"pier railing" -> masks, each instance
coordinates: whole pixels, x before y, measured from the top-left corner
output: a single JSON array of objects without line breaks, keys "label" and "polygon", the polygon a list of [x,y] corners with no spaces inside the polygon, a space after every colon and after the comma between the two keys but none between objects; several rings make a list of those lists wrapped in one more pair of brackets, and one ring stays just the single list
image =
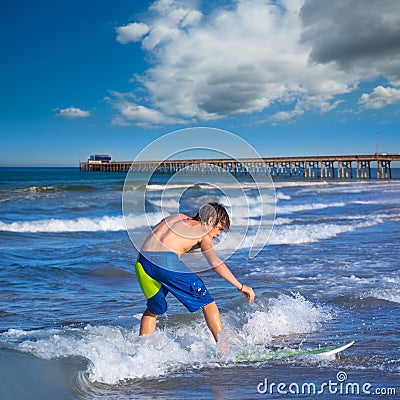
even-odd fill
[{"label": "pier railing", "polygon": [[96,162],[80,162],[80,170],[90,172],[149,172],[169,174],[173,174],[177,172],[189,174],[203,175],[230,174],[236,175],[263,174],[269,173],[273,177],[303,178],[307,179],[320,178],[343,179],[392,179],[392,169],[391,162],[400,161],[400,154],[377,154],[372,155],[319,156],[297,157],[281,157],[257,159],[253,158],[233,159],[195,159],[154,161]]}]

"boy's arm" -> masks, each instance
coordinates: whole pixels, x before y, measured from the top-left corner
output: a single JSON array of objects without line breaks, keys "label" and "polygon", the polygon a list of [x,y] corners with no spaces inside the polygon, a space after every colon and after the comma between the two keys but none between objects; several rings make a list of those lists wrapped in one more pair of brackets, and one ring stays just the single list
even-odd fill
[{"label": "boy's arm", "polygon": [[239,282],[237,279],[223,261],[218,257],[213,248],[212,243],[212,239],[205,235],[201,242],[201,250],[204,256],[211,267],[223,278],[234,286],[243,294],[247,297],[251,303],[254,299],[255,295],[252,288]]},{"label": "boy's arm", "polygon": [[201,248],[200,243],[198,243],[193,246],[191,248],[188,252],[190,252]]}]

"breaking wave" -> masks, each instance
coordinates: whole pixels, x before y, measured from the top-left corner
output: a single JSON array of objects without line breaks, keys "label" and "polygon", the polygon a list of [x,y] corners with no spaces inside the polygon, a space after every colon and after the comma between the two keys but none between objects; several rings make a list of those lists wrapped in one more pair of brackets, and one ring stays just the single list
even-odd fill
[{"label": "breaking wave", "polygon": [[298,294],[291,296],[281,294],[278,298],[269,299],[265,304],[256,305],[257,311],[242,311],[239,316],[240,320],[238,324],[229,322],[232,318],[227,314],[224,334],[227,340],[228,352],[224,356],[213,343],[211,336],[203,320],[191,324],[181,320],[172,330],[158,329],[154,335],[139,337],[136,329],[128,329],[118,326],[102,326],[68,327],[60,329],[25,331],[12,329],[0,335],[0,343],[22,352],[33,354],[38,357],[49,360],[65,357],[83,357],[90,361],[86,373],[90,382],[99,382],[109,384],[116,384],[130,379],[156,377],[190,369],[219,367],[223,364],[232,365],[236,364],[236,357],[242,353],[243,349],[256,351],[260,344],[268,346],[272,339],[281,336],[294,335],[302,335],[322,329],[324,324],[332,318],[329,309],[314,304]]},{"label": "breaking wave", "polygon": [[[154,225],[163,218],[162,213],[149,213],[146,215],[131,215],[125,218],[121,216],[106,216],[90,218],[85,217],[73,219],[52,219],[33,221],[24,221],[8,223],[0,222],[0,231],[23,233],[33,233],[92,232],[113,232],[126,230],[126,225],[132,230]],[[331,223],[296,224],[295,220],[287,218],[277,218],[271,235],[268,244],[299,244],[312,243],[334,237],[343,233],[350,232],[375,225],[383,222],[384,215],[367,218],[363,216],[347,218],[346,223],[337,224]],[[255,233],[248,232],[242,241],[242,233],[233,229],[227,233],[222,235],[218,249],[231,249],[232,244],[241,243],[240,248],[250,248],[256,236]],[[236,218],[234,223],[238,226],[250,226],[259,225],[257,220]]]}]

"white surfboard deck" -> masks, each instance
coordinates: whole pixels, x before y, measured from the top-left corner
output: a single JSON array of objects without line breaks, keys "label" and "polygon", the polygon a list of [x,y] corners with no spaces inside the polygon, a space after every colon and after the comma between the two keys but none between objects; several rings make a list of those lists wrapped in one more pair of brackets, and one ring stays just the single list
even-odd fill
[{"label": "white surfboard deck", "polygon": [[283,349],[275,351],[266,350],[252,354],[245,354],[237,356],[236,361],[239,362],[252,361],[254,362],[288,358],[288,357],[307,356],[315,356],[319,358],[331,358],[335,356],[339,353],[347,349],[355,343],[355,340],[344,345],[336,346],[325,347],[313,349]]}]

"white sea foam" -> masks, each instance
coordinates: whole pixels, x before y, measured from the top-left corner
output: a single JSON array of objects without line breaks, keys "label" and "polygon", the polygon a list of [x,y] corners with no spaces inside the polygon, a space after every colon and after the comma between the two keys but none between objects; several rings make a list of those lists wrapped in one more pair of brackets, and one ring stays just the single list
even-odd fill
[{"label": "white sea foam", "polygon": [[60,188],[56,187],[39,187],[34,186],[24,189],[22,189],[22,191],[27,192],[32,192],[36,193],[57,191],[61,190]]},{"label": "white sea foam", "polygon": [[[265,188],[270,188],[303,187],[327,186],[339,184],[341,185],[354,184],[354,182],[338,182],[334,181],[330,182],[326,181],[276,181],[260,180],[256,182],[241,182],[239,181],[232,183],[232,177],[227,182],[223,182],[223,178],[218,180],[218,176],[206,176],[203,180],[210,180],[214,178],[217,186],[226,189],[234,189],[239,187],[247,189],[251,189],[256,187]],[[189,184],[155,184],[147,185],[146,190],[155,190],[176,189],[187,188]],[[202,183],[195,184],[202,188],[208,188],[209,186],[200,184]],[[201,179],[198,176],[197,179]]]},{"label": "white sea foam", "polygon": [[[178,189],[184,189],[184,190],[189,188],[195,186],[200,189],[209,189],[210,187],[209,185],[198,183],[193,184],[193,183],[180,184],[176,183],[176,184],[169,183],[167,184],[151,184],[146,186],[146,191],[165,191],[167,192]],[[236,188],[239,186],[239,182],[237,185],[230,184],[226,184],[222,182],[216,182],[216,186],[218,187],[225,188]]]},{"label": "white sea foam", "polygon": [[381,289],[374,289],[370,291],[367,295],[378,299],[390,301],[391,302],[400,303],[400,288],[388,288],[384,289],[380,288]]},{"label": "white sea foam", "polygon": [[75,232],[79,231],[83,232],[94,231],[114,231],[125,230],[125,226],[122,217],[105,216],[97,218],[88,218],[84,217],[75,219],[52,219],[32,221],[25,221],[9,223],[0,222],[0,231],[19,232],[29,232],[33,233],[42,232]]},{"label": "white sea foam", "polygon": [[43,187],[39,186],[32,186],[27,188],[15,189],[9,190],[9,192],[14,193],[39,193],[54,192],[62,190],[60,187],[44,186]]},{"label": "white sea foam", "polygon": [[[299,224],[293,224],[290,219],[282,218],[278,218],[267,244],[301,244],[314,243],[323,240],[329,239],[344,233],[350,232],[376,225],[384,221],[380,216],[366,218],[362,217],[350,223],[335,224],[331,223]],[[232,244],[242,249],[251,248],[256,237],[255,234],[246,233],[245,237],[240,237],[242,234],[236,231],[232,230],[227,233],[225,238],[219,245],[219,250],[231,249]]]},{"label": "white sea foam", "polygon": [[388,283],[393,284],[399,284],[400,286],[400,277],[394,276],[392,277],[384,277],[383,280]]},{"label": "white sea foam", "polygon": [[307,187],[322,186],[326,186],[332,184],[331,182],[325,181],[296,181],[290,180],[292,181],[274,181],[274,184],[275,188],[288,187]]},{"label": "white sea foam", "polygon": [[210,186],[222,189],[244,189],[267,188],[272,188],[276,186],[271,182],[244,182],[234,181],[233,183],[231,179],[227,182],[220,181],[212,179],[212,176],[205,176],[203,182],[203,183],[199,181],[198,183],[174,184],[152,184],[146,186],[146,190],[151,191],[158,190],[156,191],[166,190],[181,189],[185,189],[195,186],[201,189],[210,189]]},{"label": "white sea foam", "polygon": [[29,332],[18,329],[9,329],[6,333],[9,337],[13,337],[18,338],[22,336],[25,336],[29,334]]},{"label": "white sea foam", "polygon": [[[47,360],[63,357],[83,357],[90,361],[87,372],[90,381],[111,384],[116,384],[124,380],[149,377],[159,377],[175,370],[183,369],[191,365],[207,361],[212,347],[211,341],[203,343],[199,337],[189,333],[190,328],[186,325],[184,336],[176,338],[173,334],[157,330],[154,335],[142,337],[138,336],[137,330],[129,331],[120,327],[94,326],[87,326],[83,329],[75,328],[60,330],[56,333],[49,334],[47,338],[35,338],[36,332],[26,332],[26,336],[32,336],[32,338],[22,341],[17,347],[18,351],[28,352]],[[197,351],[192,350],[196,342],[202,344],[197,346]],[[193,336],[193,340],[187,340],[189,335]],[[4,340],[7,334],[2,334]],[[182,338],[185,343],[181,346]]]},{"label": "white sea foam", "polygon": [[326,307],[313,304],[298,293],[293,296],[281,295],[276,299],[271,299],[267,307],[260,307],[258,311],[252,312],[249,316],[248,321],[243,327],[243,333],[254,344],[262,344],[269,343],[275,336],[285,336],[295,334],[302,334],[317,331],[321,328],[322,324],[332,318],[330,310]]},{"label": "white sea foam", "polygon": [[312,243],[331,238],[343,233],[350,232],[364,228],[376,225],[383,221],[379,218],[372,218],[366,221],[353,223],[354,224],[332,224],[326,223],[318,224],[296,225],[278,227],[273,231],[268,244],[299,244]]},{"label": "white sea foam", "polygon": [[375,287],[367,292],[367,295],[374,297],[378,299],[386,300],[391,302],[400,303],[400,277],[394,276],[395,277],[385,277],[379,278],[379,281],[374,284]]},{"label": "white sea foam", "polygon": [[[52,233],[71,232],[124,231],[127,226],[129,230],[139,229],[157,224],[164,216],[160,213],[149,213],[145,215],[128,215],[125,219],[121,216],[105,216],[96,218],[58,219],[53,219],[33,221],[25,221],[9,223],[0,222],[0,231],[27,233],[47,232]],[[268,244],[298,244],[311,243],[331,238],[340,234],[353,231],[381,223],[385,218],[385,214],[372,217],[364,216],[357,218],[353,216],[348,218],[350,223],[344,224],[322,223],[293,225],[293,220],[288,218],[277,218]],[[233,221],[238,230],[231,230],[218,245],[219,249],[229,249],[238,247],[239,242],[241,248],[251,248],[256,235],[246,232],[245,227],[257,226],[260,222],[256,219],[252,219],[236,216]],[[272,214],[270,224],[265,226],[270,229],[274,218]]]},{"label": "white sea foam", "polygon": [[333,202],[331,203],[310,203],[298,205],[293,205],[277,206],[277,211],[276,209],[277,214],[289,214],[303,211],[318,210],[334,207],[343,207],[347,204],[343,202]]},{"label": "white sea foam", "polygon": [[48,359],[76,356],[84,357],[90,361],[88,372],[90,381],[115,384],[123,380],[146,377],[153,377],[165,375],[171,369],[171,364],[190,363],[188,352],[173,339],[163,332],[159,332],[151,337],[138,337],[136,332],[128,331],[118,327],[97,326],[99,327],[87,326],[83,329],[79,329],[63,331],[41,340],[28,340],[21,343],[18,348],[19,350],[32,353],[41,358]]},{"label": "white sea foam", "polygon": [[157,223],[163,216],[159,213],[149,213],[146,215],[128,215],[125,219],[121,216],[106,216],[90,218],[84,217],[73,219],[52,219],[6,223],[0,221],[0,231],[33,233],[44,232],[58,233],[63,232],[86,232],[109,231],[113,232],[126,230],[126,226],[131,229],[140,228]]},{"label": "white sea foam", "polygon": [[164,197],[161,201],[161,199],[151,200],[153,199],[147,199],[148,202],[157,208],[162,209],[169,212],[173,212],[177,213],[179,209],[179,201],[176,199],[172,198],[168,198],[168,199]]},{"label": "white sea foam", "polygon": [[360,277],[353,274],[349,276],[333,276],[327,279],[325,276],[319,276],[318,280],[323,279],[327,287],[324,291],[325,295],[328,292],[336,295],[341,294],[352,294],[359,298],[364,299],[372,297],[376,299],[384,300],[397,303],[400,303],[400,278],[396,276],[391,276],[387,277],[379,275],[379,266],[377,271],[374,275],[374,277],[369,276],[365,277]]},{"label": "white sea foam", "polygon": [[[342,181],[342,182],[334,180],[330,181],[292,181],[278,181],[270,182],[266,181],[250,182],[225,182],[216,180],[215,182],[218,187],[222,189],[235,189],[239,187],[246,189],[252,189],[257,187],[262,188],[270,188],[274,187],[275,189],[284,188],[300,188],[299,193],[318,190],[320,186],[324,191],[346,193],[355,193],[373,190],[377,188],[380,190],[387,190],[394,189],[396,192],[399,188],[400,184],[394,181],[388,182],[387,181],[383,182],[371,180],[361,181]],[[146,186],[146,190],[151,191],[156,191],[174,189],[184,189],[193,184],[191,183],[176,183],[172,184],[151,184]],[[210,187],[200,182],[196,186],[205,189]],[[135,187],[132,189],[144,189],[143,183]],[[203,179],[212,179],[212,176],[208,176]]]},{"label": "white sea foam", "polygon": [[[139,337],[136,329],[130,330],[116,326],[87,326],[83,328],[69,328],[47,331],[10,331],[0,334],[0,342],[10,343],[20,351],[27,352],[48,360],[64,357],[83,357],[90,360],[87,371],[90,381],[114,384],[131,379],[149,377],[159,377],[184,370],[206,366],[210,368],[219,368],[222,363],[232,364],[245,347],[251,350],[251,346],[261,344],[268,345],[272,339],[277,339],[281,336],[306,334],[323,328],[323,324],[331,319],[330,309],[322,306],[315,305],[297,293],[293,296],[281,295],[262,304],[256,305],[257,309],[240,313],[239,326],[230,324],[231,318],[222,316],[226,323],[224,333],[228,341],[228,354],[224,356],[218,353],[203,319],[193,324],[182,322],[169,331],[157,329],[154,335]],[[16,342],[15,336],[20,339]]]},{"label": "white sea foam", "polygon": [[182,184],[151,184],[146,186],[146,190],[151,191],[155,191],[173,189],[184,189],[188,187],[188,185]]},{"label": "white sea foam", "polygon": [[276,198],[279,200],[291,200],[291,196],[283,193],[281,191],[277,191],[276,194]]},{"label": "white sea foam", "polygon": [[288,225],[292,223],[293,223],[294,219],[288,218],[277,217],[274,221],[274,226],[283,225]]}]

